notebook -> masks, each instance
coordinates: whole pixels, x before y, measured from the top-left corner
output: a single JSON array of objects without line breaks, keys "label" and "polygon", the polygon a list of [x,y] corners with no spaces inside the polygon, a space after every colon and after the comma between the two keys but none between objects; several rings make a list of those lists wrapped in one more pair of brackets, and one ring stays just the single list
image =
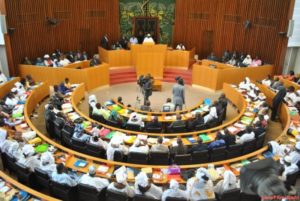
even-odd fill
[{"label": "notebook", "polygon": [[88,163],[84,160],[80,159],[78,159],[74,164],[75,167],[77,167],[81,168],[86,167]]}]

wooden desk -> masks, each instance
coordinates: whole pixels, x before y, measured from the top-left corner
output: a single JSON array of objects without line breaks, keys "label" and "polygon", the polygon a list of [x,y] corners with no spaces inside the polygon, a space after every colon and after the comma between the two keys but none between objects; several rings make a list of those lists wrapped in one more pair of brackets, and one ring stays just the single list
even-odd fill
[{"label": "wooden desk", "polygon": [[154,81],[152,89],[154,91],[162,91],[162,85],[161,80],[156,80],[158,79],[154,80]]},{"label": "wooden desk", "polygon": [[18,76],[17,78],[13,78],[10,80],[2,84],[0,84],[0,99],[1,99],[9,93],[14,86],[15,83],[21,80],[20,79]]},{"label": "wooden desk", "polygon": [[[51,85],[57,85],[61,83],[67,77],[69,78],[71,83],[85,83],[86,90],[89,91],[96,88],[103,86],[109,85],[109,69],[108,64],[103,63],[97,66],[91,67],[85,67],[86,62],[80,62],[82,63],[71,64],[70,63],[71,67],[66,66],[61,68],[43,67],[36,66],[32,65],[19,65],[19,71],[21,76],[31,75],[34,80],[40,82],[47,81]],[[84,69],[77,69],[73,67],[77,65],[81,65]]]},{"label": "wooden desk", "polygon": [[[267,65],[256,67],[239,68],[230,66],[220,63],[206,60],[202,60],[201,64],[193,64],[193,70],[192,85],[198,85],[214,90],[221,90],[223,86],[223,83],[235,84],[239,84],[245,77],[249,77],[252,80],[261,80],[265,78],[269,75],[273,75],[273,65]],[[208,66],[214,64],[215,68]]]}]

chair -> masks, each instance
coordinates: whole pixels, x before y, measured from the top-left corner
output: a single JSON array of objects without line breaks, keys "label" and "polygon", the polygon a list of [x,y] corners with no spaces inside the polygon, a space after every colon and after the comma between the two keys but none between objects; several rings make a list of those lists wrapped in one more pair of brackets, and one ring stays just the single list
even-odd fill
[{"label": "chair", "polygon": [[98,115],[94,114],[94,116],[93,114],[91,118],[94,120],[105,124],[106,122],[105,118],[101,115]]},{"label": "chair", "polygon": [[54,137],[60,140],[61,140],[61,132],[65,124],[64,120],[62,118],[58,117],[54,120]]},{"label": "chair", "polygon": [[89,104],[89,117],[92,118],[93,107]]},{"label": "chair", "polygon": [[264,142],[266,133],[262,133],[262,134],[258,136],[256,143],[256,149],[259,149],[263,147]]},{"label": "chair", "polygon": [[241,156],[242,152],[243,145],[241,144],[232,144],[234,145],[229,145],[229,147],[227,149],[227,158],[233,158]]},{"label": "chair", "polygon": [[191,154],[185,154],[181,155],[175,155],[174,160],[174,164],[179,165],[187,165],[191,163]]},{"label": "chair", "polygon": [[85,153],[86,149],[86,142],[83,140],[75,138],[72,138],[71,141],[71,148],[79,152],[84,153]]},{"label": "chair", "polygon": [[166,201],[189,201],[187,199],[183,198],[169,197],[168,198],[167,196]]},{"label": "chair", "polygon": [[192,164],[197,164],[206,163],[210,161],[208,150],[203,150],[205,151],[199,151],[193,152],[191,156],[192,156]]},{"label": "chair", "polygon": [[113,120],[107,119],[106,122],[106,124],[110,126],[119,128],[120,126],[118,122]]},{"label": "chair", "polygon": [[106,158],[105,156],[106,152],[104,148],[96,145],[94,144],[92,144],[89,142],[86,143],[86,148],[85,153],[87,154],[95,157]]},{"label": "chair", "polygon": [[296,185],[297,177],[298,179],[299,170],[297,171],[295,171],[286,175],[286,178],[285,185],[288,190],[291,190],[291,186],[295,186]]},{"label": "chair", "polygon": [[153,133],[161,133],[162,129],[160,126],[160,128],[154,127],[146,127],[146,132]]},{"label": "chair", "polygon": [[127,161],[128,163],[137,164],[148,164],[148,154],[136,152],[129,152]]},{"label": "chair", "polygon": [[141,131],[141,129],[140,125],[128,123],[126,126],[127,131],[128,130],[137,131]]},{"label": "chair", "polygon": [[240,199],[238,200],[243,201],[261,201],[261,198],[259,196],[255,195],[251,195],[243,193],[240,193]]},{"label": "chair", "polygon": [[50,137],[52,138],[56,137],[54,135],[54,122],[50,119],[51,120],[46,120],[45,122],[46,130]]},{"label": "chair", "polygon": [[205,124],[207,124],[207,128],[212,128],[217,127],[219,122],[218,123],[218,119],[214,119],[210,120],[210,121]]},{"label": "chair", "polygon": [[42,170],[39,168],[35,168],[34,174],[35,176],[35,181],[37,185],[38,186],[43,188],[49,190],[50,178],[47,172]]},{"label": "chair", "polygon": [[129,197],[125,194],[120,192],[114,191],[108,189],[106,192],[106,201],[128,201],[129,199]]},{"label": "chair", "polygon": [[200,125],[196,125],[194,131],[196,131],[205,130],[206,128],[206,124],[198,124]]},{"label": "chair", "polygon": [[61,133],[61,141],[63,145],[63,146],[70,147],[71,147],[72,143],[71,144],[71,139],[74,131],[74,127],[73,127],[69,125],[65,125],[62,130]]},{"label": "chair", "polygon": [[114,154],[114,161],[121,162],[123,162],[124,157],[123,153],[119,151],[115,151]]},{"label": "chair", "polygon": [[157,199],[150,198],[144,195],[138,195],[136,194],[133,198],[132,200],[135,201],[160,201]]},{"label": "chair", "polygon": [[218,200],[223,201],[239,201],[240,197],[240,189],[231,189],[233,190],[229,190],[224,192],[223,193],[221,196],[217,196],[218,198]]},{"label": "chair", "polygon": [[98,191],[95,187],[84,184],[79,183],[77,187],[78,189],[78,200],[81,201],[100,201],[105,196],[106,188],[102,189],[99,193]]},{"label": "chair", "polygon": [[216,148],[212,150],[210,155],[210,159],[212,162],[215,161],[221,161],[226,159],[227,157],[226,146],[222,147]]},{"label": "chair", "polygon": [[149,164],[154,165],[168,165],[169,163],[169,152],[165,153],[161,152],[150,152],[149,155]]},{"label": "chair", "polygon": [[169,126],[168,128],[168,133],[182,133],[187,131],[186,126],[175,126],[171,128]]},{"label": "chair", "polygon": [[8,169],[7,164],[7,158],[6,153],[2,152],[0,148],[0,150],[1,157],[3,168],[4,170]]},{"label": "chair", "polygon": [[73,187],[71,187],[65,184],[61,184],[57,182],[51,180],[50,187],[50,194],[55,197],[56,197],[65,201],[72,201],[77,200],[77,186]]},{"label": "chair", "polygon": [[7,168],[9,171],[9,173],[13,173],[16,172],[16,160],[13,155],[7,153],[5,154],[6,156],[7,164]]},{"label": "chair", "polygon": [[24,165],[20,163],[17,162],[16,165],[16,173],[15,171],[18,181],[30,187],[33,187],[34,185],[34,173],[30,171],[30,169]]},{"label": "chair", "polygon": [[246,142],[243,144],[243,149],[242,154],[244,155],[252,152],[256,150],[256,139],[253,139],[253,140]]}]

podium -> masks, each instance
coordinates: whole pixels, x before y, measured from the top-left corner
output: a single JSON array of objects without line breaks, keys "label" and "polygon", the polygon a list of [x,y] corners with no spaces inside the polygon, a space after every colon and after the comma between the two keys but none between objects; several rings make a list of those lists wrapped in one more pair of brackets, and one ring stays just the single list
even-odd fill
[{"label": "podium", "polygon": [[144,75],[149,73],[150,74],[156,79],[162,79],[163,77],[164,66],[166,55],[167,49],[167,45],[154,45],[146,44],[148,45],[142,44],[144,45],[133,45],[131,46],[132,58],[133,65],[136,69],[137,76]]}]

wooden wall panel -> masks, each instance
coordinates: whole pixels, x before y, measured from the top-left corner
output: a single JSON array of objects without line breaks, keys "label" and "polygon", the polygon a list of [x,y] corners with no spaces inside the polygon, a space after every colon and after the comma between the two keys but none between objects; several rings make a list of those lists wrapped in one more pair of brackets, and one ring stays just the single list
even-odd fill
[{"label": "wooden wall panel", "polygon": [[[237,51],[251,54],[254,58],[256,54],[268,63],[275,64],[276,72],[280,74],[283,61],[283,56],[285,52],[287,43],[287,37],[279,34],[279,32],[286,32],[288,24],[293,8],[294,0],[204,0],[177,0],[176,5],[175,24],[173,41],[174,45],[182,41],[189,48],[196,46],[197,54],[199,54],[199,58],[206,58],[210,52],[214,51],[216,55],[222,57],[224,50]],[[246,20],[250,20],[251,25],[250,29],[245,29],[244,24]]]},{"label": "wooden wall panel", "polygon": [[[35,58],[44,54],[52,52],[57,48],[63,51],[76,50],[85,50],[91,55],[97,53],[97,48],[103,35],[107,33],[111,42],[119,39],[119,0],[87,0],[83,1],[67,0],[5,0],[7,15],[7,21],[8,27],[17,29],[10,36],[15,69],[25,56]],[[59,24],[53,27],[46,23],[46,17],[55,18],[59,20]]]}]

